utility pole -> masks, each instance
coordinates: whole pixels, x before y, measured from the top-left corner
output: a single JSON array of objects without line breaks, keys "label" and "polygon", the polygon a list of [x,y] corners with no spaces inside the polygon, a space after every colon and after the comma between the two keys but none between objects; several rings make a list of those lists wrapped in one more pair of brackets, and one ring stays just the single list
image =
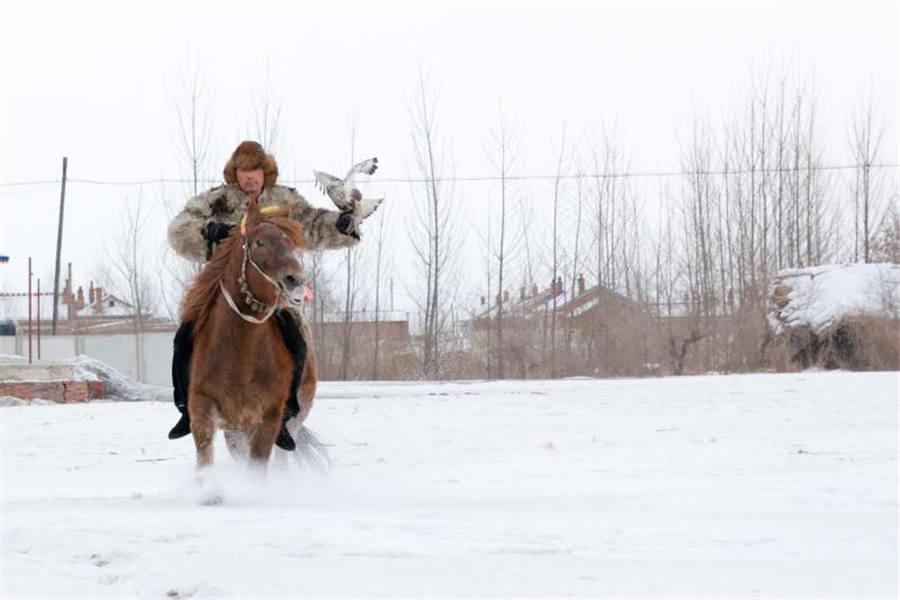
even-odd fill
[{"label": "utility pole", "polygon": [[70,327],[70,333],[74,333],[74,320],[76,309],[72,301],[74,294],[74,282],[72,276],[72,264],[70,261],[67,265],[67,284],[66,288],[68,292],[68,296],[64,299],[67,307],[67,317]]},{"label": "utility pole", "polygon": [[37,358],[39,362],[41,359],[41,328],[42,324],[41,319],[41,282],[39,277],[37,280],[37,308],[36,312],[37,330]]},{"label": "utility pole", "polygon": [[30,365],[32,362],[32,307],[32,259],[29,255],[28,260],[28,294],[27,292],[28,300],[28,361]]},{"label": "utility pole", "polygon": [[58,230],[55,267],[53,303],[53,314],[51,331],[52,335],[56,335],[57,330],[58,310],[58,302],[59,292],[58,288],[60,276],[61,246],[62,242],[63,224],[65,195],[67,172],[67,157],[63,157],[62,170],[61,192],[58,225]]}]

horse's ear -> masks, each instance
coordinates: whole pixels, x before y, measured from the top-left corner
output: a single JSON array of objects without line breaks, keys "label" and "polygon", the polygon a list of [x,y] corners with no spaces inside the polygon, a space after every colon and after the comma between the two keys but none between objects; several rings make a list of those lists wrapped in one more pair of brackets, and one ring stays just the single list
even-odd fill
[{"label": "horse's ear", "polygon": [[261,212],[258,203],[258,199],[255,198],[250,200],[247,210],[241,224],[241,233],[246,235],[246,231],[255,226],[262,218]]}]

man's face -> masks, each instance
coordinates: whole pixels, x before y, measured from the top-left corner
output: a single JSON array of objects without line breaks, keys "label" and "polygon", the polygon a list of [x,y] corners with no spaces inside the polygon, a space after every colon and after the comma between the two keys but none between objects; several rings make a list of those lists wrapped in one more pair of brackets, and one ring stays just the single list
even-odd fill
[{"label": "man's face", "polygon": [[264,181],[264,172],[262,168],[258,168],[250,170],[242,169],[237,169],[236,174],[239,187],[245,194],[254,195],[261,193]]}]

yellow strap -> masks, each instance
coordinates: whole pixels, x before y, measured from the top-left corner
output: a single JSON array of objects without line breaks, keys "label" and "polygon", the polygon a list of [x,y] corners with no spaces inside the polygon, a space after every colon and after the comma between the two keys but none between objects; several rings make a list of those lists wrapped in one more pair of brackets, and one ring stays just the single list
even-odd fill
[{"label": "yellow strap", "polygon": [[[279,206],[269,206],[259,209],[260,213],[264,215],[276,212],[282,207]],[[240,231],[241,235],[246,235],[246,223],[247,217],[246,212],[242,219],[240,225]]]}]

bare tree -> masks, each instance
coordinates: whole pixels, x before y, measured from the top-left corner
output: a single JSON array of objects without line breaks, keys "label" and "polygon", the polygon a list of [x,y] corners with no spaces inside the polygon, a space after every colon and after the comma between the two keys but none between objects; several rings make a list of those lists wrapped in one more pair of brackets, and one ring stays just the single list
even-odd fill
[{"label": "bare tree", "polygon": [[196,65],[192,66],[188,61],[186,69],[181,75],[176,93],[172,101],[177,123],[177,145],[185,170],[189,172],[193,195],[199,194],[200,182],[206,174],[213,128],[211,110],[213,100],[210,87]]},{"label": "bare tree", "polygon": [[[480,301],[479,312],[473,315],[473,321],[480,319],[489,323],[493,309],[492,304],[492,293],[493,279],[492,272],[494,252],[492,232],[493,228],[492,202],[488,199],[485,203],[487,214],[484,222],[484,232],[476,230],[482,245],[484,283],[487,295],[480,295]],[[484,360],[488,378],[494,378],[494,359],[495,353],[493,343],[493,327],[487,325],[485,329],[484,342]]]},{"label": "bare tree", "polygon": [[[585,199],[583,170],[579,164],[576,180],[576,185],[574,215],[574,229],[575,233],[572,246],[570,251],[572,256],[570,272],[570,283],[571,297],[574,298],[580,282],[584,282],[583,272],[586,253],[582,253],[582,227]],[[567,354],[571,353],[574,334],[574,304],[570,304],[569,314],[567,315],[566,340],[566,350]]]},{"label": "bare tree", "polygon": [[605,127],[601,131],[602,140],[593,137],[590,142],[590,152],[592,160],[594,191],[594,240],[596,279],[599,284],[616,290],[619,286],[622,267],[621,260],[624,240],[622,236],[625,221],[620,214],[624,209],[628,191],[626,180],[620,175],[627,170],[626,161],[618,140],[615,125],[611,131]]},{"label": "bare tree", "polygon": [[[355,284],[355,273],[354,266],[358,259],[359,248],[355,246],[347,249],[345,253],[346,278],[345,285],[344,311],[340,376],[342,380],[348,380],[349,365],[351,358],[353,312],[356,293]],[[354,111],[350,119],[350,160],[349,164],[355,164],[355,148],[358,132],[358,114]]]},{"label": "bare tree", "polygon": [[345,254],[345,292],[343,306],[343,322],[341,344],[340,379],[346,381],[349,377],[349,372],[352,350],[354,311],[357,292],[356,285],[356,265],[359,259],[359,248],[348,248]]},{"label": "bare tree", "polygon": [[[560,184],[567,155],[566,140],[566,127],[564,123],[562,129],[556,174],[554,185],[552,228],[552,279],[554,287],[559,276],[559,257],[558,230],[560,198]],[[556,377],[557,369],[557,336],[556,332],[557,326],[557,301],[558,295],[554,292],[552,299],[550,330],[550,377]]]},{"label": "bare tree", "polygon": [[871,97],[862,103],[853,119],[851,135],[851,146],[857,169],[854,193],[854,208],[857,231],[854,247],[854,260],[862,258],[863,262],[869,263],[873,232],[873,224],[878,222],[880,183],[880,179],[872,173],[872,167],[878,160],[884,135],[884,128],[875,122],[878,118],[874,102]]},{"label": "bare tree", "polygon": [[409,228],[410,241],[424,282],[425,297],[415,299],[421,311],[423,334],[423,363],[425,375],[430,378],[439,378],[442,372],[443,335],[448,315],[445,283],[452,272],[457,240],[454,224],[454,210],[453,189],[446,187],[442,177],[449,155],[442,141],[437,122],[437,95],[423,68],[419,69],[415,96],[411,107],[412,135],[413,147],[417,168],[425,185],[420,189],[413,187],[415,217]]},{"label": "bare tree", "polygon": [[900,203],[900,197],[895,191],[893,201],[883,215],[881,223],[877,230],[872,245],[870,258],[875,262],[887,262],[900,263],[900,211],[898,207]]},{"label": "bare tree", "polygon": [[498,127],[490,132],[491,142],[487,155],[500,180],[500,208],[498,220],[499,236],[498,245],[496,251],[497,271],[496,326],[496,342],[498,350],[497,361],[497,377],[504,378],[504,315],[505,305],[509,298],[504,281],[510,255],[515,249],[515,243],[511,241],[507,225],[507,205],[511,200],[508,179],[518,160],[514,137],[511,128],[501,109]]},{"label": "bare tree", "polygon": [[535,263],[539,256],[536,256],[541,248],[534,249],[535,244],[538,240],[538,236],[534,230],[535,219],[534,208],[534,204],[531,200],[530,196],[523,194],[516,204],[520,227],[519,235],[522,243],[522,250],[524,254],[524,261],[522,265],[522,271],[523,283],[526,287],[532,285],[535,280]]},{"label": "bare tree", "polygon": [[386,237],[385,224],[389,210],[389,206],[382,206],[379,212],[375,254],[375,304],[373,354],[372,378],[377,380],[381,378],[380,363],[381,346],[380,327],[382,305],[383,271],[390,259],[386,250]]},{"label": "bare tree", "polygon": [[336,345],[332,336],[326,335],[332,315],[339,314],[341,306],[339,301],[332,292],[335,276],[328,268],[325,254],[321,251],[316,251],[309,254],[310,276],[314,291],[314,297],[311,308],[311,324],[317,361],[322,378],[336,378],[339,374],[340,365],[335,363],[334,356]]},{"label": "bare tree", "polygon": [[136,373],[138,379],[143,380],[145,368],[143,336],[146,321],[152,314],[155,295],[149,266],[143,255],[146,231],[147,214],[143,204],[142,191],[138,193],[137,201],[127,208],[121,230],[116,238],[116,251],[113,257],[113,269],[125,285],[130,303],[133,311],[132,324],[135,343]]},{"label": "bare tree", "polygon": [[[172,93],[171,102],[175,123],[174,143],[179,161],[179,170],[189,181],[187,189],[173,199],[162,187],[159,192],[159,203],[163,205],[167,216],[171,218],[181,210],[187,197],[198,194],[202,183],[211,179],[209,164],[213,128],[212,115],[213,92],[210,85],[196,65],[188,60]],[[158,258],[159,266],[156,273],[160,304],[172,321],[177,320],[178,308],[183,291],[189,281],[199,270],[199,264],[180,259],[166,243]]]},{"label": "bare tree", "polygon": [[252,122],[251,129],[255,134],[256,139],[269,153],[275,153],[279,139],[280,126],[283,110],[283,100],[270,75],[270,67],[267,57],[261,71],[262,80],[255,86],[251,101]]}]

